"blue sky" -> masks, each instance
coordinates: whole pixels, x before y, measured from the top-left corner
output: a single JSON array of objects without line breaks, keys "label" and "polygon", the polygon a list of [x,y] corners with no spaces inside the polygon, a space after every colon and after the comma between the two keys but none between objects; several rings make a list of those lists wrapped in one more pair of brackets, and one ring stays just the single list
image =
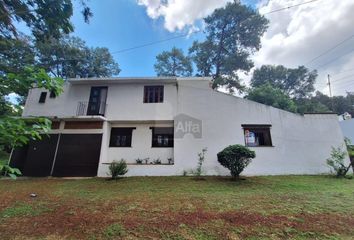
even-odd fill
[{"label": "blue sky", "polygon": [[[91,19],[89,24],[85,23],[81,14],[80,6],[76,5],[74,11],[74,15],[72,21],[75,27],[75,31],[72,35],[77,36],[85,40],[88,46],[97,47],[107,47],[110,51],[122,70],[119,76],[154,76],[155,74],[153,66],[155,62],[156,55],[165,50],[169,50],[174,46],[182,48],[186,54],[189,48],[194,40],[203,39],[203,33],[193,34],[189,37],[180,38],[150,46],[121,53],[113,53],[117,51],[147,43],[169,38],[186,33],[187,29],[184,31],[176,31],[172,33],[168,31],[164,28],[162,19],[153,20],[147,15],[145,6],[139,6],[135,0],[102,0],[100,1],[89,1],[88,3],[94,15]],[[250,0],[248,3],[254,6],[257,0]]]}]

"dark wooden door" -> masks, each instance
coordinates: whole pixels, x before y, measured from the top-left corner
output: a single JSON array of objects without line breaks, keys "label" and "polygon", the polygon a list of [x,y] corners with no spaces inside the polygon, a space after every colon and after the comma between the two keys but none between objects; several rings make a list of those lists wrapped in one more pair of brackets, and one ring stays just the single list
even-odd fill
[{"label": "dark wooden door", "polygon": [[35,141],[30,141],[28,147],[27,156],[23,168],[23,175],[28,176],[41,177],[50,176],[54,158],[57,143],[58,139],[58,134],[50,134],[49,136],[43,135],[41,140]]},{"label": "dark wooden door", "polygon": [[107,87],[91,87],[90,97],[89,100],[88,104],[87,115],[104,115],[104,113],[102,110],[105,106],[107,91]]},{"label": "dark wooden door", "polygon": [[14,149],[11,155],[10,166],[14,168],[18,168],[23,174],[24,170],[24,166],[26,161],[28,149],[28,145],[24,145],[26,146],[19,147]]},{"label": "dark wooden door", "polygon": [[61,177],[70,176],[83,177],[87,177],[96,176],[98,167],[101,147],[102,134],[61,134],[56,160],[54,166],[53,176]]}]

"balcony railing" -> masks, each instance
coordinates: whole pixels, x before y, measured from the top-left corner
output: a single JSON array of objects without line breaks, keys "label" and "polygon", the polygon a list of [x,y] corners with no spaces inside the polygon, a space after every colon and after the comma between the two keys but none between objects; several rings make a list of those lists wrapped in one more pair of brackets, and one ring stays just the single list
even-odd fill
[{"label": "balcony railing", "polygon": [[99,115],[104,116],[105,114],[106,109],[107,105],[106,102],[78,102],[76,114],[76,116],[82,116],[95,115]]}]

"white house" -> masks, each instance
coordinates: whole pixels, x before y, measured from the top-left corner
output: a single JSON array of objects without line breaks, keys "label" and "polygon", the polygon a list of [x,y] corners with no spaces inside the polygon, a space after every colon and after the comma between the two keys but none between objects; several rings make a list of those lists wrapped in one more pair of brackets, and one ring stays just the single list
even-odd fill
[{"label": "white house", "polygon": [[226,175],[230,173],[217,162],[217,153],[229,145],[240,144],[248,146],[256,152],[256,157],[243,173],[247,175],[304,174],[316,174],[328,172],[325,159],[329,157],[332,146],[343,145],[343,137],[336,114],[311,114],[299,115],[213,90],[210,86],[210,78],[191,78],[160,77],[156,78],[87,78],[69,79],[65,85],[63,94],[59,96],[42,89],[30,89],[22,117],[45,116],[53,120],[52,130],[50,136],[13,152],[11,164],[21,168],[26,176],[92,176],[107,177],[108,164],[114,160],[124,159],[128,164],[128,176],[146,176],[179,175],[196,167],[198,153],[204,148],[208,149],[203,167],[204,173],[208,175]]},{"label": "white house", "polygon": [[346,119],[339,122],[341,128],[344,136],[350,140],[351,144],[354,144],[354,118],[349,118],[351,119]]}]

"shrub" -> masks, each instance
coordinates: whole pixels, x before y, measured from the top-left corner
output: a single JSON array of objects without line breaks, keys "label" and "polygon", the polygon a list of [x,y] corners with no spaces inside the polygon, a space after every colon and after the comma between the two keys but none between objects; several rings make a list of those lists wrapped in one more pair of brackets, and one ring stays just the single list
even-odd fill
[{"label": "shrub", "polygon": [[161,162],[160,158],[158,158],[154,160],[153,163],[153,164],[157,164],[158,165],[163,163]]},{"label": "shrub", "polygon": [[12,179],[15,180],[17,177],[18,176],[22,175],[21,171],[19,169],[10,167],[8,164],[3,161],[0,161],[0,179],[2,175],[3,176],[8,176]]},{"label": "shrub", "polygon": [[240,173],[244,170],[255,156],[255,152],[244,146],[240,145],[230,145],[217,154],[218,162],[223,166],[229,169],[233,178],[239,178]]},{"label": "shrub", "polygon": [[116,179],[120,176],[122,176],[126,174],[128,172],[127,165],[124,159],[119,160],[121,161],[113,161],[111,164],[110,162],[109,171],[110,176],[111,174],[112,179]]},{"label": "shrub", "polygon": [[332,147],[331,155],[330,156],[327,160],[327,165],[331,168],[331,172],[335,173],[337,177],[345,177],[351,166],[351,164],[348,165],[350,166],[345,166],[345,165],[344,161],[347,155],[347,152],[340,147],[334,148],[336,147]]}]

